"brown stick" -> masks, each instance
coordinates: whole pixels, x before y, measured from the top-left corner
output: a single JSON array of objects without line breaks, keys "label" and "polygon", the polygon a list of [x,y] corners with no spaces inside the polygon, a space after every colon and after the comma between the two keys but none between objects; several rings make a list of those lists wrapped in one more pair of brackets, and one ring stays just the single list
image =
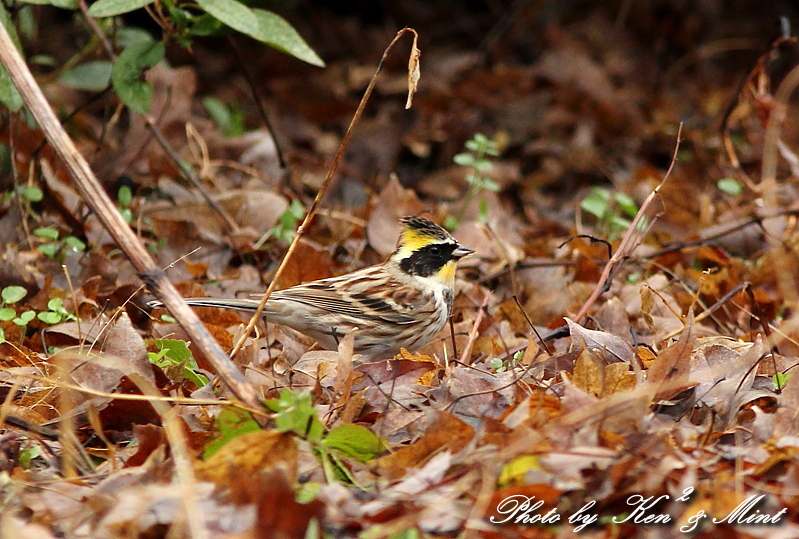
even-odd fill
[{"label": "brown stick", "polygon": [[659,184],[646,198],[621,241],[619,246],[604,268],[599,281],[591,295],[581,308],[575,317],[578,321],[582,319],[604,290],[605,286],[609,284],[615,274],[624,262],[632,253],[646,233],[639,233],[639,225],[652,202],[670,175],[676,162],[679,147],[681,139],[682,122],[678,130],[676,143],[670,166]]},{"label": "brown stick", "polygon": [[105,192],[84,158],[66,133],[13,43],[5,27],[0,24],[0,59],[46,137],[69,172],[82,198],[91,208],[114,240],[125,253],[136,269],[138,274],[176,318],[192,340],[206,356],[222,379],[239,398],[255,408],[260,408],[261,404],[255,390],[244,378],[202,324],[197,316],[187,305],[161,269],[156,264],[117,210],[114,204]]},{"label": "brown stick", "polygon": [[332,182],[333,176],[335,172],[365,107],[376,83],[377,77],[389,53],[398,40],[407,32],[411,32],[416,37],[416,31],[407,27],[400,30],[385,50],[376,70],[362,98],[350,124],[343,138],[324,181],[297,232],[274,276],[247,326],[231,352],[233,358],[239,350],[259,319],[266,304],[289,260],[293,254],[299,241],[315,215],[321,201]]}]

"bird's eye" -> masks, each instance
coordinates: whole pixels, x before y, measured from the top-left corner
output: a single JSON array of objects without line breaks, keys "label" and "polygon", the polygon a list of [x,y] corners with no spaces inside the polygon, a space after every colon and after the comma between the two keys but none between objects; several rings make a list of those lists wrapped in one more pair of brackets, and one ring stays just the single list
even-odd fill
[{"label": "bird's eye", "polygon": [[439,256],[441,253],[441,247],[436,245],[435,245],[430,248],[430,253],[434,256]]}]

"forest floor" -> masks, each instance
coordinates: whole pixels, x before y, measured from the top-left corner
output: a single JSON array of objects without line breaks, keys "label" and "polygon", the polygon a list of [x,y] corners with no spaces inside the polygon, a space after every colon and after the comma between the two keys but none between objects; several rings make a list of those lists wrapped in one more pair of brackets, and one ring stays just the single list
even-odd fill
[{"label": "forest floor", "polygon": [[[279,289],[382,262],[395,246],[401,216],[421,215],[448,227],[458,241],[476,251],[458,265],[452,324],[423,349],[364,363],[348,349],[325,350],[292,329],[259,323],[232,360],[268,410],[242,404],[186,332],[165,310],[147,306],[154,296],[82,196],[38,128],[21,113],[3,112],[0,134],[6,159],[0,170],[0,330],[0,536],[21,538],[88,537],[541,537],[799,537],[799,380],[790,378],[799,362],[799,124],[795,99],[799,45],[789,30],[782,36],[777,16],[799,22],[791,3],[711,2],[409,2],[398,6],[322,7],[301,2],[283,13],[327,65],[317,68],[241,36],[197,39],[190,49],[167,43],[166,60],[145,72],[153,93],[148,118],[122,107],[113,92],[87,93],[30,58],[86,59],[90,32],[82,20],[38,8],[38,35],[22,47],[49,101],[117,207],[158,264],[184,296],[241,297],[265,291],[327,175],[348,126],[388,44],[404,25],[418,31],[422,73],[411,108],[407,110],[409,35],[390,52],[312,224],[304,231],[278,280]],[[233,349],[248,319],[230,311],[202,308],[196,312],[226,353]],[[253,86],[265,107],[268,127],[254,102]],[[191,169],[199,182],[187,182],[178,162]]]}]

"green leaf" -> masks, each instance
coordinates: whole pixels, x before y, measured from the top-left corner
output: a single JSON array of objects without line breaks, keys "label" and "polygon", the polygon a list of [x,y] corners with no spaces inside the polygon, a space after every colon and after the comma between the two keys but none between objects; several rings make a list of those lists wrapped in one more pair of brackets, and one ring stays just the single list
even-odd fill
[{"label": "green leaf", "polygon": [[422,536],[418,529],[414,528],[407,528],[409,529],[404,529],[397,532],[392,535],[390,535],[388,539],[421,539]]},{"label": "green leaf", "polygon": [[216,18],[209,14],[206,13],[194,18],[191,22],[190,33],[195,36],[210,36],[222,34],[222,29],[226,28],[224,24]]},{"label": "green leaf", "polygon": [[198,387],[202,387],[208,384],[208,378],[198,372],[200,369],[189,348],[188,343],[175,339],[158,339],[154,342],[158,348],[158,352],[150,352],[146,355],[150,358],[150,363],[163,369],[166,375],[171,378],[173,377],[181,379],[181,376],[191,382]]},{"label": "green leaf", "polygon": [[14,323],[21,326],[25,325],[34,319],[36,315],[35,311],[31,310],[27,310],[20,314],[18,318],[14,320]]},{"label": "green leaf", "polygon": [[24,103],[21,96],[16,89],[4,67],[0,66],[0,103],[1,103],[12,112],[18,112],[22,107]]},{"label": "green leaf", "polygon": [[4,304],[13,304],[24,298],[27,294],[27,291],[24,287],[11,285],[6,287],[0,292],[0,296]]},{"label": "green leaf", "polygon": [[[169,359],[171,363],[178,364],[184,361],[193,361],[193,357],[188,345],[185,341],[177,339],[156,339],[154,342],[159,351],[160,356]],[[196,361],[193,365],[196,366]]]},{"label": "green leaf", "polygon": [[364,461],[368,460],[374,457],[385,448],[381,440],[367,428],[359,425],[349,424],[343,424],[330,430],[322,441],[323,445],[329,448],[338,450],[346,454]]},{"label": "green leaf", "polygon": [[132,192],[131,187],[127,185],[122,185],[118,191],[117,198],[119,205],[123,207],[127,207],[131,205],[132,199]]},{"label": "green leaf", "polygon": [[312,441],[319,441],[323,432],[323,426],[317,416],[316,408],[312,405],[312,396],[307,392],[293,392],[289,390],[282,390],[278,399],[270,399],[265,402],[266,406],[277,413],[275,420],[276,427],[280,430],[294,432]]},{"label": "green leaf", "polygon": [[256,8],[252,10],[257,20],[258,28],[255,34],[247,34],[252,37],[267,44],[272,47],[305,62],[318,67],[325,67],[325,63],[317,54],[303,39],[290,23],[276,13],[266,10]]},{"label": "green leaf", "polygon": [[48,301],[47,306],[51,311],[62,311],[66,312],[63,306],[63,300],[60,298],[53,298]]},{"label": "green leaf", "polygon": [[[10,77],[4,67],[0,66],[0,103],[13,112],[19,111],[22,107],[24,103],[21,96],[16,89],[12,82]],[[19,39],[15,26],[9,15],[5,7],[5,3],[0,2],[0,22],[7,30],[18,50],[21,50]]]},{"label": "green leaf", "polygon": [[490,141],[487,136],[482,133],[477,132],[473,137],[473,141],[478,145],[482,148],[481,149],[490,143]]},{"label": "green leaf", "polygon": [[483,189],[493,192],[500,192],[500,185],[493,180],[487,177],[482,177],[479,185]]},{"label": "green leaf", "polygon": [[203,104],[210,115],[223,131],[226,136],[237,136],[243,134],[244,130],[244,118],[240,108],[237,109],[233,107],[228,108],[224,103],[212,96],[209,96],[203,99]]},{"label": "green leaf", "polygon": [[151,42],[154,40],[151,34],[142,28],[130,26],[132,27],[121,27],[117,29],[117,36],[119,44],[124,48],[134,44],[146,42]]},{"label": "green leaf", "polygon": [[206,446],[203,453],[203,458],[207,459],[217,452],[222,447],[231,440],[241,435],[246,433],[260,430],[260,427],[248,412],[232,407],[226,407],[219,414],[215,422],[215,427],[219,432],[220,436],[209,442]]},{"label": "green leaf", "polygon": [[188,366],[184,367],[184,376],[190,381],[198,388],[201,388],[209,384],[209,379],[202,374],[195,371]]},{"label": "green leaf", "polygon": [[315,539],[321,536],[320,524],[317,518],[313,517],[309,522],[304,535],[304,539]]},{"label": "green leaf", "polygon": [[[35,6],[31,5],[21,5],[17,11],[16,16],[16,28],[20,35],[30,42],[39,39],[38,31],[41,21],[40,15],[36,15]],[[12,39],[15,37],[13,34]]]},{"label": "green leaf", "polygon": [[616,203],[622,211],[631,217],[635,217],[638,211],[638,208],[634,200],[628,195],[624,193],[617,193],[613,196]]},{"label": "green leaf", "polygon": [[259,30],[259,23],[253,11],[245,5],[235,0],[197,0],[197,4],[201,9],[237,31],[255,37]]},{"label": "green leaf", "polygon": [[609,202],[611,198],[611,193],[609,189],[602,187],[598,187],[594,186],[591,190],[595,195],[604,200]]},{"label": "green leaf", "polygon": [[488,367],[493,370],[497,370],[503,367],[503,364],[502,359],[496,357],[491,359],[488,363]]},{"label": "green leaf", "polygon": [[[161,6],[166,8],[172,26],[178,30],[178,34],[175,36],[179,42],[183,39],[182,30],[188,27],[189,23],[201,15],[196,13],[196,5],[182,2],[179,7],[174,0],[162,0]],[[182,7],[184,5],[191,5],[192,11],[188,11]],[[187,44],[181,46],[190,46],[190,40]]]},{"label": "green leaf", "polygon": [[50,0],[50,4],[55,7],[68,10],[78,10],[78,0]]},{"label": "green leaf", "polygon": [[40,456],[41,452],[41,445],[36,445],[23,449],[19,454],[18,460],[23,469],[30,470],[31,463],[36,457]]},{"label": "green leaf", "polygon": [[183,377],[189,380],[197,387],[203,387],[209,383],[208,378],[197,371],[199,371],[199,366],[190,351],[186,342],[181,340],[165,339],[159,339],[154,342],[160,351],[148,353],[150,362],[165,370],[178,366],[182,366],[182,372]]},{"label": "green leaf", "polygon": [[78,65],[61,75],[58,80],[62,85],[80,90],[96,92],[102,91],[109,85],[112,67],[111,61],[98,60],[96,61],[91,61]]},{"label": "green leaf", "polygon": [[8,307],[0,308],[0,321],[8,321],[13,320],[16,316],[16,311],[12,308]]},{"label": "green leaf", "polygon": [[38,5],[51,5],[60,8],[69,10],[73,10],[77,9],[78,5],[77,0],[21,0],[22,3]]},{"label": "green leaf", "polygon": [[475,157],[469,153],[459,153],[452,157],[454,163],[460,166],[473,166],[475,161]]},{"label": "green leaf", "polygon": [[625,230],[631,226],[632,222],[628,219],[617,215],[613,215],[610,220],[612,224],[620,229]]},{"label": "green leaf", "polygon": [[608,208],[607,199],[600,194],[596,193],[588,194],[581,202],[580,205],[582,209],[600,219],[604,218]]},{"label": "green leaf", "polygon": [[479,199],[478,216],[478,222],[485,224],[487,224],[489,219],[488,218],[488,206],[487,201],[483,198]]},{"label": "green leaf", "polygon": [[742,194],[743,189],[741,184],[737,181],[731,178],[723,178],[717,181],[717,187],[723,192],[729,195],[734,196],[738,196]]},{"label": "green leaf", "polygon": [[111,73],[111,79],[114,87],[123,103],[136,112],[143,114],[148,111],[152,98],[152,87],[145,81],[141,80],[141,70],[154,66],[164,57],[165,45],[161,42],[150,41],[131,45],[122,51],[113,65]]},{"label": "green leaf", "polygon": [[33,186],[23,186],[19,191],[23,198],[31,202],[40,202],[43,198],[43,191],[39,187]]},{"label": "green leaf", "polygon": [[57,240],[59,236],[59,233],[57,229],[53,227],[39,227],[34,230],[33,234],[40,237],[52,240]]},{"label": "green leaf", "polygon": [[88,10],[88,14],[93,17],[108,17],[130,12],[144,7],[154,2],[154,0],[99,0],[91,5]]},{"label": "green leaf", "polygon": [[7,342],[6,339],[4,330],[1,327],[0,329],[0,344]]},{"label": "green leaf", "polygon": [[773,384],[775,390],[782,390],[793,375],[792,373],[786,374],[778,372],[773,375]]},{"label": "green leaf", "polygon": [[305,209],[301,202],[297,199],[293,199],[287,211],[291,213],[295,218],[296,220],[300,220],[305,214]]},{"label": "green leaf", "polygon": [[86,250],[86,244],[81,240],[75,236],[69,235],[63,239],[65,245],[77,251],[82,252]]},{"label": "green leaf", "polygon": [[230,113],[227,107],[218,99],[212,96],[207,96],[202,101],[204,106],[214,121],[223,129],[224,129],[230,118]]},{"label": "green leaf", "polygon": [[47,324],[53,325],[60,323],[62,319],[62,315],[60,313],[49,311],[42,311],[44,312],[39,312],[36,316],[39,320]]},{"label": "green leaf", "polygon": [[59,249],[59,245],[55,243],[48,243],[37,246],[37,250],[46,256],[50,258],[54,258],[57,253]]},{"label": "green leaf", "polygon": [[322,484],[315,482],[301,482],[294,486],[294,492],[295,498],[298,503],[305,504],[309,503],[317,497],[322,487]]},{"label": "green leaf", "polygon": [[479,159],[475,160],[473,165],[475,169],[481,172],[486,172],[490,171],[493,167],[493,163],[486,159]]}]

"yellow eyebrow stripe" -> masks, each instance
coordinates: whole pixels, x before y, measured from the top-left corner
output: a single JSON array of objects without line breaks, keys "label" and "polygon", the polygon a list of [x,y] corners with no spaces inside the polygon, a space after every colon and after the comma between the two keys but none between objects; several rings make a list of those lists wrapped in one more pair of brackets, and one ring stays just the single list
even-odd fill
[{"label": "yellow eyebrow stripe", "polygon": [[419,234],[416,230],[411,229],[407,229],[402,232],[402,237],[401,244],[404,250],[412,252],[417,250],[436,241],[436,239],[426,235]]}]

